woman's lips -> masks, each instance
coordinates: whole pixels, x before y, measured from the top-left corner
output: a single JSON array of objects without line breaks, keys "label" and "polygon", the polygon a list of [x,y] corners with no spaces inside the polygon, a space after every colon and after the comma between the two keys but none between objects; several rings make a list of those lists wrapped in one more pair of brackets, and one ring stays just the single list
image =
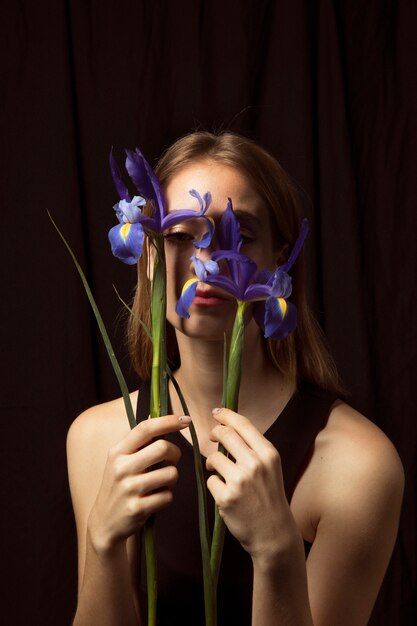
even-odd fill
[{"label": "woman's lips", "polygon": [[225,303],[228,299],[225,294],[220,291],[210,288],[202,288],[198,287],[192,304],[199,306],[212,306],[221,304]]}]

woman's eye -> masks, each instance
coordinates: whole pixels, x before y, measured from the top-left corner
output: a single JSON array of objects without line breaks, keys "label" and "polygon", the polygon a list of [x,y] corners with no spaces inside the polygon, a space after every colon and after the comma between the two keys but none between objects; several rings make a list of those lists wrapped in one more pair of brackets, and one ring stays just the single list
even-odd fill
[{"label": "woman's eye", "polygon": [[175,244],[183,243],[186,242],[191,241],[195,238],[189,233],[184,231],[173,231],[165,234],[164,237],[165,241]]},{"label": "woman's eye", "polygon": [[243,245],[247,244],[252,243],[255,241],[255,237],[252,233],[246,232],[241,232],[240,236],[241,236],[242,243]]}]

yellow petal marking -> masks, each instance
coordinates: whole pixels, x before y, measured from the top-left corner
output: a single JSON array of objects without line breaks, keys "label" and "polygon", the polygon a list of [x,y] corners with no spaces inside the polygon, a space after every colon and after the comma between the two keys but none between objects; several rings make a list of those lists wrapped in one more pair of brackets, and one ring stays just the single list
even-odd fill
[{"label": "yellow petal marking", "polygon": [[280,306],[282,314],[283,319],[284,318],[287,312],[287,303],[285,299],[281,298],[277,298],[279,306]]},{"label": "yellow petal marking", "polygon": [[121,227],[120,232],[121,236],[124,242],[126,239],[129,233],[131,226],[131,224],[130,223],[126,223]]},{"label": "yellow petal marking", "polygon": [[182,289],[182,296],[186,290],[191,284],[195,282],[199,282],[199,279],[197,278],[191,278],[185,283]]}]

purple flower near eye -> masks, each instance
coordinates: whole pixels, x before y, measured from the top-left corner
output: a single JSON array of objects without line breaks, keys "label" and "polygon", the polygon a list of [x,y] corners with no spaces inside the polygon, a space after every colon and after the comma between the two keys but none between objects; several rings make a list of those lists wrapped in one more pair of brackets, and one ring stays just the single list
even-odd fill
[{"label": "purple flower near eye", "polygon": [[[305,218],[302,223],[299,235],[288,260],[274,271],[258,271],[257,265],[247,256],[239,252],[242,244],[239,223],[232,209],[232,203],[230,199],[220,222],[219,233],[220,250],[213,252],[209,261],[202,262],[195,254],[192,258],[196,277],[189,280],[184,286],[176,308],[177,314],[184,318],[189,318],[189,309],[194,299],[198,283],[203,282],[222,289],[234,297],[237,301],[254,303],[253,315],[256,321],[265,330],[265,336],[281,340],[294,330],[297,322],[296,307],[288,301],[292,291],[292,282],[288,272],[293,265],[304,243],[308,230],[308,223]],[[227,275],[219,273],[218,261],[224,261],[227,267]]]},{"label": "purple flower near eye", "polygon": [[[195,248],[205,248],[210,244],[214,230],[213,222],[205,214],[211,202],[211,195],[207,192],[202,198],[196,190],[190,190],[190,195],[196,199],[200,206],[200,211],[195,211],[187,209],[174,211],[167,215],[162,191],[158,179],[150,166],[138,148],[134,152],[126,149],[126,169],[139,194],[131,198],[129,191],[123,180],[121,173],[111,151],[110,154],[110,167],[112,175],[120,200],[114,207],[119,223],[109,231],[109,238],[113,254],[127,264],[134,264],[141,256],[145,233],[154,234],[159,234],[181,222],[191,219],[202,217],[207,223],[208,231],[200,241],[194,243]],[[146,215],[142,212],[144,206],[149,203],[152,205],[152,215]]]}]

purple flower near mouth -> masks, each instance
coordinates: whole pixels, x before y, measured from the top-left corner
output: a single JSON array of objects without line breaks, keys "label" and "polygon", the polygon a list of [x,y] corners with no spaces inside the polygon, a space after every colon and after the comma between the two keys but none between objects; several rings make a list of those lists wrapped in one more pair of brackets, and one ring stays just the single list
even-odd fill
[{"label": "purple flower near mouth", "polygon": [[[139,194],[131,198],[129,191],[123,180],[121,173],[111,151],[110,154],[110,167],[112,175],[120,201],[113,206],[120,223],[109,230],[109,238],[113,254],[127,264],[134,264],[141,256],[145,233],[154,234],[161,234],[166,230],[185,220],[201,217],[207,221],[208,231],[200,241],[194,243],[195,248],[205,248],[210,244],[214,229],[213,222],[205,214],[211,202],[211,195],[207,192],[202,198],[196,190],[190,190],[190,195],[196,199],[200,206],[199,212],[188,209],[176,210],[167,215],[162,190],[156,175],[138,148],[134,152],[126,149],[126,169]],[[143,208],[147,203],[151,203],[153,207],[152,215],[146,215],[142,212]]]},{"label": "purple flower near mouth", "polygon": [[[203,261],[194,255],[192,257],[196,277],[186,282],[176,308],[177,314],[184,318],[189,318],[189,309],[194,299],[198,283],[203,282],[222,289],[234,297],[239,302],[254,302],[253,314],[256,321],[265,331],[265,337],[283,339],[294,330],[297,322],[296,307],[288,301],[292,291],[292,282],[288,272],[293,265],[304,243],[308,230],[308,220],[303,220],[299,235],[288,260],[274,271],[258,271],[256,263],[239,251],[242,245],[239,223],[232,209],[232,203],[230,199],[220,222],[219,233],[220,250],[213,252],[209,261]],[[227,268],[227,275],[219,273],[218,261],[225,261]]]}]

